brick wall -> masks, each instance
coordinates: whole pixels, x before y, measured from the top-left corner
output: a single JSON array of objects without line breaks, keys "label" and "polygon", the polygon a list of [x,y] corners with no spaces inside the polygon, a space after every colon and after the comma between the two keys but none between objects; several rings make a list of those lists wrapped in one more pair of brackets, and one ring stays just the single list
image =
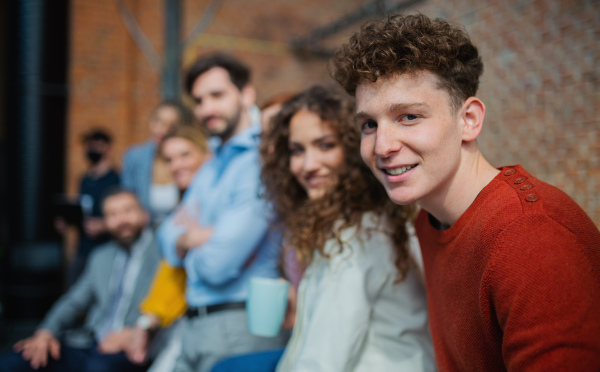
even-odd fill
[{"label": "brick wall", "polygon": [[[426,0],[412,8],[433,17],[439,16],[464,25],[480,49],[485,65],[479,96],[487,106],[486,122],[478,144],[493,165],[520,163],[539,178],[559,187],[573,197],[600,227],[600,46],[600,3],[594,0],[558,1],[507,0],[502,1],[448,0]],[[129,36],[112,1],[71,0],[71,35],[70,96],[67,169],[68,190],[72,192],[77,189],[77,179],[85,167],[79,140],[81,133],[94,126],[102,125],[110,129],[116,138],[114,157],[117,164],[126,146],[148,137],[147,121],[149,112],[159,99],[160,77],[150,66]],[[276,93],[300,90],[314,83],[330,83],[325,59],[313,57],[301,58],[290,51],[288,41],[303,37],[316,28],[334,21],[369,1],[365,0],[229,0],[224,2],[206,33],[189,44],[182,57],[186,67],[199,55],[219,49],[232,53],[245,61],[252,67],[259,103]],[[128,4],[141,27],[159,53],[163,52],[164,0],[128,0]],[[207,0],[182,0],[184,37],[191,30],[208,4]],[[324,46],[335,46],[359,27],[357,23],[324,41]]]},{"label": "brick wall", "polygon": [[496,166],[520,163],[537,177],[560,188],[576,200],[600,227],[600,41],[600,3],[596,1],[532,1],[517,0],[495,1],[428,1],[417,10],[432,16],[438,16],[464,25],[479,49],[484,61],[484,70],[479,95],[487,107],[484,130],[478,141],[482,152]]}]

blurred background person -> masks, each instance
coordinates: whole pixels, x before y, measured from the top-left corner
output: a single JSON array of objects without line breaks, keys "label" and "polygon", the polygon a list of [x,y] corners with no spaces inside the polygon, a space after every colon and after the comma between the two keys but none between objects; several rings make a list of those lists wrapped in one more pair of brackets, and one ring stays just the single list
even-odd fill
[{"label": "blurred background person", "polygon": [[[108,241],[109,237],[102,216],[101,197],[109,188],[119,185],[119,176],[113,167],[111,156],[112,152],[112,138],[107,132],[101,129],[95,129],[83,135],[84,151],[89,165],[89,169],[80,181],[79,192],[79,201],[84,217],[79,229],[77,250],[75,253],[67,252],[67,283],[72,285],[80,274],[91,251],[96,247]],[[64,236],[68,227],[66,221],[58,216],[55,221],[55,226],[58,232]]]},{"label": "blurred background person", "polygon": [[144,143],[131,146],[124,154],[122,164],[122,187],[131,190],[137,194],[142,204],[150,213],[151,225],[156,228],[160,223],[177,205],[179,198],[179,190],[163,158],[158,154],[157,149],[166,135],[178,125],[192,125],[193,117],[190,111],[182,104],[176,101],[163,101],[156,106],[151,113],[149,123],[151,138]]},{"label": "blurred background person", "polygon": [[[171,266],[163,258],[155,275],[151,289],[140,306],[140,316],[134,328],[123,330],[131,335],[130,341],[124,344],[124,349],[131,361],[140,364],[145,362],[151,345],[155,349],[152,338],[160,328],[165,328],[169,327],[184,314],[187,307],[185,297],[186,274],[184,268]],[[205,133],[192,126],[178,126],[166,135],[159,148],[159,152],[166,163],[182,197],[198,170],[210,155],[207,145],[207,139]],[[179,329],[175,327],[166,342],[158,342],[166,346],[153,362],[150,371],[171,371],[180,349]]]},{"label": "blurred background person", "polygon": [[260,178],[260,164],[258,150],[258,136],[260,132],[260,117],[255,118],[248,111],[255,101],[255,91],[250,81],[250,70],[245,64],[228,54],[216,53],[201,57],[188,69],[184,87],[194,101],[194,115],[218,142],[212,158],[203,165],[187,191],[177,216],[168,217],[159,229],[157,234],[164,256],[171,265],[184,267],[187,275],[186,298],[188,309],[182,321],[182,349],[173,371],[208,371],[219,360],[231,354],[270,349],[280,346],[286,341],[283,337],[263,338],[250,334],[246,322],[246,303],[249,281],[252,276],[278,277],[277,263],[280,250],[273,240],[269,227],[270,217],[264,201],[259,198]]},{"label": "blurred background person", "polygon": [[[127,339],[119,331],[125,326],[132,326],[139,315],[138,306],[149,287],[159,259],[159,250],[152,230],[147,228],[148,216],[133,193],[115,187],[107,192],[103,200],[104,224],[112,239],[94,251],[91,255],[84,272],[70,290],[59,299],[45,317],[33,336],[18,342],[14,345],[14,351],[7,354],[0,359],[0,372],[21,372],[38,370],[52,372],[110,372],[143,371],[146,367],[133,365],[120,350]],[[82,328],[74,328],[77,315],[82,312],[87,312],[85,324]]]}]

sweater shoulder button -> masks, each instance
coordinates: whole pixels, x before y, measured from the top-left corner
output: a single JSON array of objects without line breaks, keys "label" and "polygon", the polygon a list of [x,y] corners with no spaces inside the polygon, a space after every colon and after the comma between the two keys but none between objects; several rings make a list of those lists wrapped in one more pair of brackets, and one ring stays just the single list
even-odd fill
[{"label": "sweater shoulder button", "polygon": [[516,184],[520,184],[524,182],[527,178],[525,177],[521,177],[517,178],[514,182]]},{"label": "sweater shoulder button", "polygon": [[527,201],[530,202],[534,202],[538,200],[539,198],[540,197],[536,194],[530,194],[525,197],[526,202]]}]

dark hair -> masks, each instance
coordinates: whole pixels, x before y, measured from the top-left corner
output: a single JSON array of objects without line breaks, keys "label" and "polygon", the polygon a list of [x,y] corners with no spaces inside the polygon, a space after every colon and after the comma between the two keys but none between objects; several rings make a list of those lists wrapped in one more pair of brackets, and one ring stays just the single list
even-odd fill
[{"label": "dark hair", "polygon": [[375,82],[378,78],[395,74],[417,73],[421,71],[429,71],[438,77],[440,86],[450,94],[452,104],[456,110],[468,98],[476,94],[479,83],[479,78],[483,71],[483,64],[477,50],[463,29],[450,25],[447,21],[440,19],[433,20],[422,14],[416,15],[393,15],[386,19],[366,23],[359,32],[353,35],[350,40],[336,51],[330,65],[330,72],[333,78],[341,84],[347,92],[353,95],[358,84],[364,81]]},{"label": "dark hair", "polygon": [[[264,162],[261,173],[261,179],[264,185],[263,196],[270,202],[282,225],[286,244],[296,250],[304,265],[309,263],[315,250],[319,251],[324,255],[325,242],[331,238],[336,238],[342,248],[341,231],[352,226],[360,227],[363,213],[371,211],[384,218],[391,228],[390,236],[394,242],[399,279],[404,277],[409,264],[407,247],[408,235],[404,226],[411,215],[411,207],[398,206],[392,203],[383,187],[360,157],[360,134],[353,122],[354,106],[349,97],[338,89],[331,87],[315,86],[299,94],[285,103],[280,111],[274,118],[264,140],[261,145],[261,154]],[[316,200],[309,199],[305,190],[290,171],[289,127],[292,117],[301,110],[308,110],[318,115],[336,134],[344,154],[344,164],[338,175],[339,183],[323,197]],[[341,219],[340,225],[335,223]]]},{"label": "dark hair", "polygon": [[211,69],[217,67],[223,68],[227,71],[232,82],[240,91],[250,82],[250,70],[247,66],[237,59],[230,55],[221,53],[217,53],[204,56],[195,62],[188,70],[185,80],[185,88],[187,93],[190,94],[194,83],[199,76]]},{"label": "dark hair", "polygon": [[143,208],[136,193],[133,191],[126,188],[124,188],[120,186],[111,186],[106,189],[101,195],[100,201],[103,208],[105,200],[111,197],[122,194],[128,194],[134,197],[140,206],[140,208]]},{"label": "dark hair", "polygon": [[104,129],[96,128],[87,132],[83,135],[82,136],[82,140],[83,142],[94,141],[102,141],[108,144],[112,143],[112,138]]},{"label": "dark hair", "polygon": [[154,117],[161,108],[168,107],[175,109],[177,111],[179,119],[178,120],[178,125],[192,125],[194,122],[194,118],[193,114],[189,108],[179,101],[175,100],[163,100],[152,110],[151,117]]}]

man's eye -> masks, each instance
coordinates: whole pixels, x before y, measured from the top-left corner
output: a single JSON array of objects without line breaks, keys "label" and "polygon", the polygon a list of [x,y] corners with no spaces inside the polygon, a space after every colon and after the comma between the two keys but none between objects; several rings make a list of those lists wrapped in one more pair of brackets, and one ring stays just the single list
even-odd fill
[{"label": "man's eye", "polygon": [[371,120],[369,120],[362,124],[361,128],[363,132],[371,132],[377,128],[377,123]]},{"label": "man's eye", "polygon": [[408,115],[404,115],[405,119],[409,121],[412,121],[417,119],[418,117],[417,115],[411,114],[406,114]]}]

